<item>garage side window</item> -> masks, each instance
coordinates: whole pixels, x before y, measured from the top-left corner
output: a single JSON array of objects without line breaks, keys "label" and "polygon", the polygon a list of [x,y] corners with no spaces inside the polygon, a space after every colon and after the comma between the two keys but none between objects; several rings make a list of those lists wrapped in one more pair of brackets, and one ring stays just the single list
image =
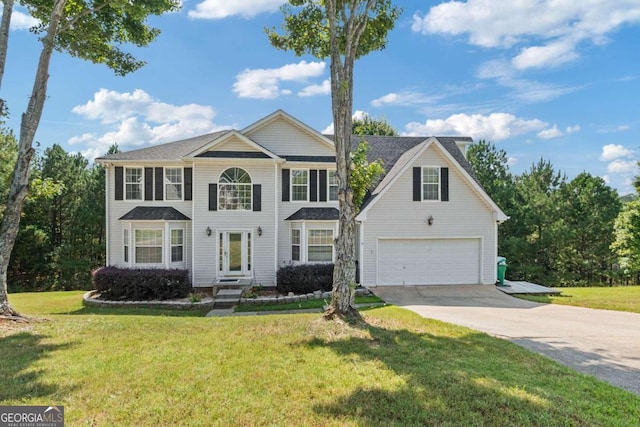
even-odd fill
[{"label": "garage side window", "polygon": [[307,257],[309,262],[333,262],[334,258],[333,254],[334,250],[334,242],[333,229],[308,229],[307,250]]},{"label": "garage side window", "polygon": [[436,201],[440,200],[440,169],[437,167],[422,167],[422,200],[431,200]]}]

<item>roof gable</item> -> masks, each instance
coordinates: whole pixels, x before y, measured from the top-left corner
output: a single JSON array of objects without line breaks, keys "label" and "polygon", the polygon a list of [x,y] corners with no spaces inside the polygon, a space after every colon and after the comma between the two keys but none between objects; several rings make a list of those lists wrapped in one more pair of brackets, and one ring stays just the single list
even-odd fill
[{"label": "roof gable", "polygon": [[270,158],[279,160],[280,158],[275,154],[236,130],[232,130],[217,138],[205,145],[198,148],[184,157],[191,159],[198,158],[210,158],[214,157],[225,158],[239,157],[246,158]]},{"label": "roof gable", "polygon": [[282,157],[286,155],[307,155],[324,156],[335,155],[335,149],[333,141],[280,109],[273,113],[245,128],[241,132],[249,138]]},{"label": "roof gable", "polygon": [[365,220],[367,211],[393,186],[400,176],[407,172],[427,149],[433,148],[439,151],[449,164],[456,169],[471,188],[477,193],[481,200],[496,213],[496,220],[501,221],[509,219],[487,194],[477,181],[473,173],[471,166],[466,160],[456,143],[457,138],[441,137],[429,137],[401,154],[388,171],[384,177],[373,191],[370,199],[366,202],[358,216],[358,220]]}]

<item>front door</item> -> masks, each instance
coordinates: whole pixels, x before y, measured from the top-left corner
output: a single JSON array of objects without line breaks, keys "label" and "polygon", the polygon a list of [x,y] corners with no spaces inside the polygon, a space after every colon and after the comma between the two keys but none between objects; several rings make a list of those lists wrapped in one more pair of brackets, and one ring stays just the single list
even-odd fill
[{"label": "front door", "polygon": [[223,276],[249,276],[251,272],[251,232],[245,231],[226,231],[219,233],[219,269]]}]

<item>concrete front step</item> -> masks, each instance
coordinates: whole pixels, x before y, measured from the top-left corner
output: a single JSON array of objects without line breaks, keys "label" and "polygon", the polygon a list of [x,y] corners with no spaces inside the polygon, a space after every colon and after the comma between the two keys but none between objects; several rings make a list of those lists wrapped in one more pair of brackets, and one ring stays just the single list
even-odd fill
[{"label": "concrete front step", "polygon": [[243,291],[240,289],[219,289],[214,297],[214,309],[220,309],[231,308],[239,303]]}]

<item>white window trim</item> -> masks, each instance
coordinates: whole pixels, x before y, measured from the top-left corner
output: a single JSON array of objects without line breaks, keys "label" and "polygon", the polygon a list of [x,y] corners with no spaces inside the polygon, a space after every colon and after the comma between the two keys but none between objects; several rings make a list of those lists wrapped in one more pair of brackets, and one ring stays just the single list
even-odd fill
[{"label": "white window trim", "polygon": [[[165,237],[166,233],[164,228],[133,228],[133,252],[130,256],[130,258],[132,254],[131,263],[132,265],[141,266],[153,266],[166,265],[165,260]],[[162,243],[161,248],[161,261],[157,263],[140,263],[136,262],[137,256],[137,246],[136,231],[161,231],[161,239]],[[155,245],[151,247],[156,247]]]},{"label": "white window trim", "polygon": [[[164,200],[175,201],[184,201],[184,167],[178,166],[166,166],[163,170],[163,182]],[[167,187],[169,185],[176,185],[167,181],[167,169],[180,169],[180,177],[181,181],[180,184],[181,190],[180,192],[182,197],[173,199],[168,198],[168,194]]]},{"label": "white window trim", "polygon": [[[186,230],[183,228],[170,228],[169,235],[169,262],[172,264],[181,264],[185,263],[185,242]],[[182,243],[179,245],[174,245],[172,242],[172,235],[174,231],[182,231]],[[182,260],[178,261],[173,261],[173,250],[172,252],[173,247],[177,247],[182,246]]]},{"label": "white window trim", "polygon": [[[306,239],[305,243],[306,251],[306,262],[311,263],[335,263],[335,229],[326,227],[322,228],[318,227],[309,227],[306,231]],[[309,250],[310,246],[314,246],[325,247],[330,245],[325,244],[321,245],[310,245],[309,240],[309,236],[312,231],[319,231],[317,230],[326,231],[331,231],[331,236],[333,241],[331,245],[332,253],[330,261],[311,261],[307,258],[309,258]]]},{"label": "white window trim", "polygon": [[[290,202],[296,203],[300,203],[309,202],[310,194],[310,168],[292,168],[290,174],[290,183],[289,181],[290,190],[289,195]],[[294,194],[293,190],[294,186],[293,179],[293,171],[305,171],[307,179],[306,188],[306,200],[294,200]],[[294,185],[300,187],[303,185],[297,184]]]},{"label": "white window trim", "polygon": [[[292,262],[297,262],[295,263],[301,262],[302,258],[302,230],[299,228],[291,228],[290,231],[290,240],[289,238],[291,255],[290,257]],[[293,248],[294,246],[298,246],[298,259],[296,260],[293,259]],[[294,231],[298,231],[298,243],[296,244],[293,243],[293,235]]]},{"label": "white window trim", "polygon": [[[441,177],[441,166],[421,166],[421,185],[420,189],[421,193],[421,201],[426,202],[441,202],[441,184],[442,186]],[[424,173],[425,169],[436,169],[437,173],[438,182],[437,187],[437,199],[424,199],[424,185],[429,184],[433,185],[435,183],[426,183],[424,180]]]},{"label": "white window trim", "polygon": [[[253,187],[254,181],[250,173],[244,168],[237,166],[231,166],[226,168],[222,171],[218,177],[217,184],[217,207],[218,211],[243,212],[249,212],[253,211]],[[220,195],[223,185],[245,185],[249,186],[250,193],[249,202],[249,209],[228,209],[222,205],[220,199]],[[227,170],[232,168],[236,168],[241,169],[248,175],[251,182],[249,183],[221,183],[220,180],[222,176]]]},{"label": "white window trim", "polygon": [[[140,166],[125,166],[123,173],[124,174],[123,179],[123,189],[124,195],[123,199],[129,201],[140,201],[144,200],[145,178],[145,171],[144,167]],[[139,169],[141,172],[141,179],[140,183],[129,183],[127,180],[127,171],[132,169]],[[135,184],[140,186],[140,198],[129,198],[127,192],[127,185],[130,185]]]},{"label": "white window trim", "polygon": [[[329,176],[331,172],[336,173],[336,179],[337,181],[337,170],[333,169],[329,169],[331,170],[327,170],[327,201],[330,202],[337,202],[338,200],[338,191],[336,191],[336,199],[334,200],[333,201],[330,197],[331,192],[330,191],[331,187],[330,182]],[[336,181],[336,184],[334,187],[337,187],[336,190],[339,190],[339,186]]]},{"label": "white window trim", "polygon": [[129,227],[124,227],[123,230],[123,262],[128,265],[130,265],[131,261],[131,235]]}]

